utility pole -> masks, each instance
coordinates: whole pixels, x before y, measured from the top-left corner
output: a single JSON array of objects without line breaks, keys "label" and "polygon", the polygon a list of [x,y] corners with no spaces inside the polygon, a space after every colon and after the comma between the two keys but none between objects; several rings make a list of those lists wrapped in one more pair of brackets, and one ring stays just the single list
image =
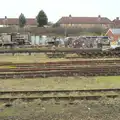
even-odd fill
[{"label": "utility pole", "polygon": [[65,38],[67,35],[67,25],[65,23]]},{"label": "utility pole", "polygon": [[4,25],[5,28],[7,25],[7,17],[6,15],[3,21]]},{"label": "utility pole", "polygon": [[65,28],[65,36],[67,36],[67,19],[68,21],[68,27],[70,25],[71,28],[72,24],[72,16],[70,14],[69,17],[66,17]]},{"label": "utility pole", "polygon": [[7,17],[8,16],[5,16],[5,24],[6,28],[8,24]]}]

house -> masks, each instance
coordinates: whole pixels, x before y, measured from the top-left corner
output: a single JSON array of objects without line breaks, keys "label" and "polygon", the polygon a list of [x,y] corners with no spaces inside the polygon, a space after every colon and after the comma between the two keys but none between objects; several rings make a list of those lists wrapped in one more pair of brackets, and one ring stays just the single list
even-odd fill
[{"label": "house", "polygon": [[[5,27],[5,26],[9,27],[14,26],[18,26],[19,24],[19,19],[17,18],[10,18],[4,19],[6,18],[0,18],[0,27]],[[26,25],[29,26],[37,26],[37,23],[36,19],[32,18],[27,18],[26,21]]]},{"label": "house", "polygon": [[119,17],[115,17],[117,18],[113,20],[114,26],[116,28],[120,28],[120,21]]},{"label": "house", "polygon": [[111,41],[111,46],[114,47],[115,47],[119,45],[120,47],[120,28],[112,28],[114,29],[109,29],[106,34],[110,39]]},{"label": "house", "polygon": [[69,17],[63,17],[60,19],[59,19],[57,23],[61,25],[59,26],[66,27],[75,27],[88,28],[97,26],[101,26],[105,28],[110,28],[113,23],[111,20],[106,17],[101,17],[100,15],[97,17],[72,17],[70,14]]}]

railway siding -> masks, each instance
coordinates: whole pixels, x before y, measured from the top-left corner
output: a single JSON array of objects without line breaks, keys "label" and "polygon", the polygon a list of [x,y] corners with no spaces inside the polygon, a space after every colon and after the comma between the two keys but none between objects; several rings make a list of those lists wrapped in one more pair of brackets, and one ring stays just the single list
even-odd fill
[{"label": "railway siding", "polygon": [[[37,63],[38,64],[33,63],[25,64],[27,63],[10,64],[10,66],[15,66],[12,68],[3,68],[3,65],[0,69],[0,77],[1,79],[18,78],[31,78],[44,77],[42,78],[48,77],[65,76],[63,77],[72,76],[107,76],[116,75],[120,75],[120,60],[88,60],[89,61],[85,60],[81,61],[67,61],[59,62]],[[97,63],[101,63],[102,64],[97,64]]]}]

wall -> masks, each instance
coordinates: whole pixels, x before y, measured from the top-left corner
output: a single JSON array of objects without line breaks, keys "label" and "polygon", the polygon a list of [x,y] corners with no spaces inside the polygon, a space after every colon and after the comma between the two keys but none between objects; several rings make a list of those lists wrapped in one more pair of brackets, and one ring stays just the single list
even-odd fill
[{"label": "wall", "polygon": [[4,25],[0,25],[0,27],[4,27]]},{"label": "wall", "polygon": [[110,28],[111,25],[109,24],[61,24],[60,26],[65,28],[66,27],[77,27],[86,28],[97,27]]},{"label": "wall", "polygon": [[[9,25],[5,26],[7,25],[0,25],[0,27],[13,27],[18,28],[20,26],[18,25],[11,25],[13,24]],[[37,27],[37,25],[25,25],[25,27]]]},{"label": "wall", "polygon": [[32,35],[30,39],[32,45],[42,45],[40,44],[44,45],[47,38],[46,36],[42,36]]}]

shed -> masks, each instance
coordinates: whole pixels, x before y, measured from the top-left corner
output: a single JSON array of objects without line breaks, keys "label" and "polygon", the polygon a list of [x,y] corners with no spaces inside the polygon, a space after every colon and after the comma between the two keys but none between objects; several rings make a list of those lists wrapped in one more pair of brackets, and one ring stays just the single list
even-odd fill
[{"label": "shed", "polygon": [[120,38],[120,28],[115,28],[113,29],[109,29],[106,34],[112,41],[118,41]]},{"label": "shed", "polygon": [[120,28],[112,28],[114,29],[109,29],[106,34],[110,39],[111,41],[111,46],[115,46],[113,47],[120,45]]}]

